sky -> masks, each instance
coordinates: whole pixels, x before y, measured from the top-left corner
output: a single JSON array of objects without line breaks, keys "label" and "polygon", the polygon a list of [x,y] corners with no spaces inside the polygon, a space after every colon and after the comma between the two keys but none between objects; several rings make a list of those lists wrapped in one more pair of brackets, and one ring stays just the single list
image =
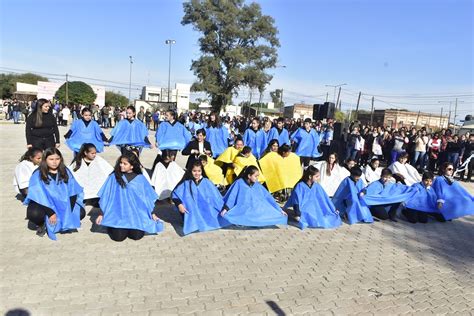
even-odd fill
[{"label": "sky", "polygon": [[[450,102],[454,113],[454,100],[458,97],[458,120],[468,114],[474,112],[474,23],[474,0],[259,0],[263,14],[272,16],[278,29],[280,42],[278,67],[267,71],[275,76],[262,99],[269,102],[269,91],[279,88],[284,89],[283,100],[288,105],[296,102],[317,103],[334,100],[334,88],[325,86],[346,83],[341,92],[343,111],[355,107],[358,91],[362,92],[361,109],[370,109],[370,100],[375,94],[375,108],[401,108],[439,113],[442,106],[447,113]],[[45,74],[52,80],[64,80],[66,72],[75,80],[82,80],[73,76],[100,79],[105,81],[88,81],[128,95],[130,69],[129,56],[133,56],[132,81],[133,85],[132,96],[138,97],[142,84],[167,86],[169,48],[165,43],[166,38],[177,40],[172,47],[171,86],[176,82],[191,84],[196,78],[190,69],[191,61],[199,57],[198,39],[200,35],[190,25],[182,26],[183,2],[178,0],[0,0],[0,72],[22,72],[26,70]],[[235,102],[249,98],[249,91],[243,88]],[[194,98],[202,95],[193,94]]]}]

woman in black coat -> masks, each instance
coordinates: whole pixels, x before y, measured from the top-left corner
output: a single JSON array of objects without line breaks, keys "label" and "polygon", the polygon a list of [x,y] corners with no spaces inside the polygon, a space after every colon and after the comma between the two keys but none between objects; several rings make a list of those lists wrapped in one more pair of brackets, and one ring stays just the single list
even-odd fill
[{"label": "woman in black coat", "polygon": [[186,169],[189,170],[195,161],[199,160],[199,156],[204,154],[212,157],[212,151],[210,143],[207,141],[205,141],[206,133],[204,129],[200,129],[196,131],[196,138],[190,141],[187,145],[182,151],[182,155],[189,155],[186,165]]},{"label": "woman in black coat", "polygon": [[38,99],[36,106],[31,115],[29,115],[26,121],[26,139],[28,148],[35,147],[43,150],[54,147],[59,148],[60,142],[59,132],[56,119],[51,111],[51,103],[45,99]]}]

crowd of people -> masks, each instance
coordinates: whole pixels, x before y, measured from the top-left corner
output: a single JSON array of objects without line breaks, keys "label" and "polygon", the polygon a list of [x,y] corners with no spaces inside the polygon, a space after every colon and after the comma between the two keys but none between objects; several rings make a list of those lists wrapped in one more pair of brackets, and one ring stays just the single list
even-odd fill
[{"label": "crowd of people", "polygon": [[[74,163],[67,167],[59,150],[60,138],[52,103],[40,98],[26,121],[27,150],[16,170],[14,184],[27,205],[27,218],[35,225],[38,235],[48,234],[54,240],[56,233],[77,228],[85,215],[84,205],[88,203],[98,207],[100,213],[95,223],[107,228],[112,240],[121,241],[127,238],[138,240],[147,234],[158,234],[164,227],[156,212],[156,201],[169,201],[183,217],[183,234],[235,225],[256,227],[287,224],[289,215],[299,227],[336,228],[344,221],[350,224],[389,219],[395,221],[401,217],[412,223],[426,223],[429,216],[443,222],[474,213],[474,198],[455,179],[456,174],[465,180],[462,170],[467,171],[467,180],[471,182],[474,135],[453,135],[449,129],[430,133],[425,129],[398,129],[364,126],[355,121],[342,135],[335,135],[333,121],[322,122],[305,119],[263,118],[187,112],[179,114],[171,110],[156,113],[157,119],[154,141],[149,138],[151,111],[128,106],[118,120],[103,122],[117,110],[82,106],[65,136],[67,145],[74,153]],[[149,173],[140,162],[140,153],[144,148],[158,149],[158,154]],[[107,146],[117,146],[121,154],[113,166],[99,156]],[[189,157],[184,169],[175,162],[178,152]],[[113,127],[108,138],[101,129]]]}]

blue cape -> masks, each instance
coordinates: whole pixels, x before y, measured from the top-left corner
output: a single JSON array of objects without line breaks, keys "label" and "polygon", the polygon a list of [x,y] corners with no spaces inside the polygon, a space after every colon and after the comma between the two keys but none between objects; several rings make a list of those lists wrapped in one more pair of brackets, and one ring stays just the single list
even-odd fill
[{"label": "blue cape", "polygon": [[224,218],[233,224],[245,226],[251,226],[256,227],[276,225],[287,225],[287,217],[281,213],[281,209],[269,192],[258,182],[250,186],[242,179],[237,179],[230,188],[224,198],[224,203],[229,209]]},{"label": "blue cape", "polygon": [[66,141],[67,146],[74,152],[79,152],[81,146],[85,143],[90,143],[94,144],[96,148],[98,153],[103,152],[104,148],[103,140],[101,135],[102,131],[100,127],[96,121],[91,120],[87,127],[82,119],[78,119],[73,121],[71,128],[72,133],[70,137]]},{"label": "blue cape", "polygon": [[228,145],[229,131],[223,126],[215,128],[213,127],[207,127],[205,128],[206,134],[206,140],[210,143],[214,158],[218,157],[223,152],[227,149]]},{"label": "blue cape", "polygon": [[310,188],[305,182],[301,181],[296,184],[289,199],[286,203],[284,208],[292,207],[297,204],[301,213],[299,224],[299,228],[303,229],[309,227],[332,228],[336,228],[342,224],[341,220],[331,200],[319,183],[314,183]]},{"label": "blue cape", "polygon": [[412,209],[419,211],[426,212],[439,213],[439,210],[437,208],[437,198],[435,190],[431,187],[430,189],[426,189],[426,187],[421,183],[416,183],[410,187],[417,189],[416,194],[405,203],[406,207]]},{"label": "blue cape", "polygon": [[417,189],[402,184],[390,183],[383,184],[380,180],[373,182],[369,184],[365,190],[364,200],[366,204],[370,206],[375,205],[381,205],[399,203],[406,201],[410,199],[417,193]]},{"label": "blue cape", "polygon": [[159,126],[155,136],[159,149],[162,150],[168,149],[171,150],[180,150],[184,149],[191,139],[192,137],[191,133],[179,122],[176,121],[173,126],[167,121],[163,121]]},{"label": "blue cape", "polygon": [[143,174],[139,174],[130,182],[123,176],[126,185],[123,189],[115,179],[115,174],[111,173],[98,193],[100,207],[104,215],[101,225],[115,228],[136,229],[152,234],[163,231],[163,224],[160,220],[155,222],[152,218],[152,212],[154,208],[154,203],[159,197]]},{"label": "blue cape", "polygon": [[340,213],[347,213],[348,223],[353,224],[358,222],[373,223],[373,218],[369,209],[363,198],[360,198],[359,194],[364,188],[363,180],[359,179],[356,184],[350,177],[346,177],[341,183],[333,196],[332,201],[336,208]]},{"label": "blue cape", "polygon": [[148,135],[148,131],[145,125],[139,119],[134,119],[131,123],[126,119],[121,119],[111,132],[112,140],[110,143],[112,145],[126,145],[137,146],[150,147],[150,144],[147,144],[144,140]]},{"label": "blue cape", "polygon": [[[55,213],[57,217],[57,221],[55,225],[51,225],[47,215],[45,221],[49,238],[53,240],[57,239],[55,234],[59,232],[80,228],[80,209],[84,207],[83,200],[83,188],[78,184],[69,168],[67,171],[69,177],[68,184],[62,181],[58,182],[54,180],[49,176],[50,182],[47,184],[41,180],[40,173],[38,169],[31,176],[28,189],[28,194],[24,202],[25,206],[31,201],[52,209]],[[76,203],[71,210],[70,197],[77,195]]]},{"label": "blue cape", "polygon": [[279,147],[280,146],[284,144],[291,145],[290,141],[289,136],[288,130],[285,128],[283,128],[281,134],[278,133],[278,129],[276,127],[272,127],[271,132],[272,132],[270,140],[268,142],[272,140],[273,139],[277,139],[279,143]]},{"label": "blue cape", "polygon": [[249,128],[244,132],[243,139],[244,145],[252,148],[252,152],[254,156],[258,159],[259,159],[261,155],[260,155],[266,148],[266,144],[264,147],[263,145],[265,142],[265,137],[264,132],[260,129],[256,132],[250,128]]},{"label": "blue cape", "polygon": [[444,201],[443,206],[440,211],[444,218],[447,220],[458,218],[464,216],[470,215],[474,215],[474,197],[464,188],[457,182],[455,182],[450,185],[443,176],[438,176],[433,183],[433,188],[435,191],[439,202],[440,201]]},{"label": "blue cape", "polygon": [[172,198],[178,198],[184,205],[188,212],[184,214],[184,219],[183,232],[185,235],[197,231],[201,232],[218,229],[230,225],[230,223],[222,217],[219,214],[224,205],[223,198],[217,189],[209,179],[203,178],[198,186],[193,180],[186,180],[175,188],[172,194]]},{"label": "blue cape", "polygon": [[318,148],[320,141],[320,135],[312,128],[308,133],[305,128],[301,127],[292,134],[291,138],[294,142],[298,144],[295,153],[296,154],[301,157],[309,157],[316,158],[321,156],[321,153],[319,153]]}]

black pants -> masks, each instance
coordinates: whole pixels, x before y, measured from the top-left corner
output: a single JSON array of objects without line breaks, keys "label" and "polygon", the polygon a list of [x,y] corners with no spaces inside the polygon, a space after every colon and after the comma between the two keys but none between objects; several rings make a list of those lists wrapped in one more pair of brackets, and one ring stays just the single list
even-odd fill
[{"label": "black pants", "polygon": [[428,221],[428,213],[426,212],[418,211],[413,209],[407,208],[406,208],[402,210],[402,213],[410,223],[427,223]]},{"label": "black pants", "polygon": [[[37,203],[33,201],[30,201],[27,208],[27,219],[39,226],[43,225],[45,220],[45,216],[51,217],[51,216],[55,214],[55,212],[51,209],[47,207]],[[86,213],[84,208],[81,207],[80,212],[80,218],[81,220],[85,217]]]},{"label": "black pants", "polygon": [[308,157],[300,156],[301,165],[302,163],[304,167],[305,167],[309,166],[311,159],[311,157]]},{"label": "black pants", "polygon": [[145,234],[145,232],[140,230],[133,229],[129,229],[117,228],[108,227],[108,233],[111,239],[115,241],[120,242],[126,239],[127,237],[133,240],[139,240],[143,238]]},{"label": "black pants", "polygon": [[[467,167],[466,166],[467,172],[467,180],[471,181],[472,174],[474,167],[474,159],[471,159]],[[460,175],[461,179],[463,179],[465,174],[465,170],[461,172],[460,171]]]},{"label": "black pants", "polygon": [[394,219],[396,216],[396,212],[400,204],[401,203],[394,203],[392,204],[370,206],[370,209],[372,216],[376,217],[381,220]]},{"label": "black pants", "polygon": [[41,148],[39,149],[45,150],[48,148],[56,147],[55,146],[56,143],[53,134],[52,136],[45,138],[32,136],[31,139],[31,145],[34,147]]}]

